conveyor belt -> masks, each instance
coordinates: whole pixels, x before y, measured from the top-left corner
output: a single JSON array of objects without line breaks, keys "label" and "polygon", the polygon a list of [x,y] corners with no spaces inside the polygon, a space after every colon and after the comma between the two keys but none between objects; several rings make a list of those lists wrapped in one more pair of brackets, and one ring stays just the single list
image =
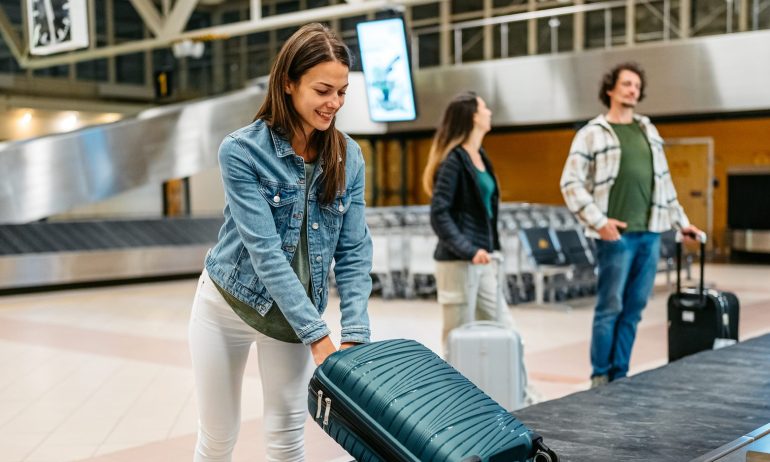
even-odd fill
[{"label": "conveyor belt", "polygon": [[579,462],[608,462],[612,461],[635,462],[680,462],[689,461],[746,435],[770,422],[770,333],[721,350],[703,352],[662,367],[595,389],[574,394],[517,411],[516,415],[531,428],[543,435],[548,445],[559,454],[562,461]]},{"label": "conveyor belt", "polygon": [[205,252],[215,243],[223,218],[180,218],[62,222],[42,222],[14,225],[0,225],[0,290],[10,290],[33,287],[143,278],[165,277],[197,273],[202,269]]}]

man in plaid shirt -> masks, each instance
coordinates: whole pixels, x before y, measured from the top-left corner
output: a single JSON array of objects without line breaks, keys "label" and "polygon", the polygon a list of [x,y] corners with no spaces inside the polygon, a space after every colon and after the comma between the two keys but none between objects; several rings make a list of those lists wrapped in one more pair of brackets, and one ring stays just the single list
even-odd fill
[{"label": "man in plaid shirt", "polygon": [[660,248],[660,233],[676,226],[686,235],[700,232],[688,219],[678,201],[665,156],[662,139],[648,118],[634,113],[637,103],[644,98],[645,73],[636,63],[622,63],[611,70],[603,77],[599,97],[609,111],[592,120],[576,134],[561,177],[560,186],[566,204],[585,227],[587,236],[596,240],[598,267],[598,291],[591,340],[592,388],[626,376],[637,327],[654,283]]}]

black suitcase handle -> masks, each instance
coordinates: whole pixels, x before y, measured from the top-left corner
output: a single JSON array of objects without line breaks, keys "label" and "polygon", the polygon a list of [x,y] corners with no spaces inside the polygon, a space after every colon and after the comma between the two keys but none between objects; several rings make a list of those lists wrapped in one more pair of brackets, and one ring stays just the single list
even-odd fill
[{"label": "black suitcase handle", "polygon": [[682,244],[683,234],[686,234],[690,237],[699,241],[700,243],[699,268],[700,271],[699,292],[702,304],[705,301],[704,280],[705,254],[707,238],[706,233],[702,231],[699,233],[682,233],[681,231],[677,231],[676,236],[676,293],[681,294],[681,274]]}]

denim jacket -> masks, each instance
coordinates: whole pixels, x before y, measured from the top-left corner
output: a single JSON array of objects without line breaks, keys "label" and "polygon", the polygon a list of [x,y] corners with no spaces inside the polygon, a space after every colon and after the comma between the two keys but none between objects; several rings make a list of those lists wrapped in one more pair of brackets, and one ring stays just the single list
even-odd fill
[{"label": "denim jacket", "polygon": [[[293,150],[288,140],[271,130],[264,121],[259,120],[228,135],[221,144],[218,155],[225,191],[224,223],[219,233],[218,242],[207,254],[205,265],[211,279],[235,297],[252,307],[262,315],[266,314],[275,302],[302,342],[309,344],[329,334],[330,330],[321,317],[328,302],[328,277],[332,260],[341,303],[342,342],[369,342],[370,333],[367,306],[371,288],[372,241],[364,216],[364,162],[360,147],[347,136],[346,177],[345,190],[339,192],[332,204],[319,203],[320,181],[323,165],[320,157],[310,184],[305,185],[304,162]],[[304,212],[307,210],[307,234],[313,297],[312,302],[290,265],[299,241]],[[306,208],[304,203],[306,186],[310,188]]]}]

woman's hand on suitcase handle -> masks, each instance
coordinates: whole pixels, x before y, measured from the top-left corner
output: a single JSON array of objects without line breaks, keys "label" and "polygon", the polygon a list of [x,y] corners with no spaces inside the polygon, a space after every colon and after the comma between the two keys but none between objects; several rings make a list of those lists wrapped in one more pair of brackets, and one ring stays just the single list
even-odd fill
[{"label": "woman's hand on suitcase handle", "polygon": [[479,249],[474,256],[472,260],[473,265],[474,264],[487,264],[491,261],[491,257],[487,251],[483,249]]},{"label": "woman's hand on suitcase handle", "polygon": [[314,361],[317,366],[324,362],[326,358],[337,350],[334,344],[328,335],[314,342],[310,345],[311,351]]}]

